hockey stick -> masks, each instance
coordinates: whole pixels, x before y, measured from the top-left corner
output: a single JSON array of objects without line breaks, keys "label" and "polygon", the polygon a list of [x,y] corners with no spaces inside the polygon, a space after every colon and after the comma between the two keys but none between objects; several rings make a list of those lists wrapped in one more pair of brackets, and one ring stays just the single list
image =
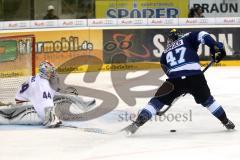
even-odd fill
[{"label": "hockey stick", "polygon": [[215,60],[211,59],[210,63],[204,68],[202,72],[204,73],[210,66],[213,66],[211,65],[215,62],[213,61]]},{"label": "hockey stick", "polygon": [[[174,102],[175,102],[181,97],[177,97],[179,98],[176,98],[172,104],[168,106],[165,110],[157,112],[156,115],[161,116],[164,114],[170,109]],[[202,72],[203,72],[203,73],[207,71],[210,66],[213,66],[211,65],[215,62],[213,61],[215,60],[211,59],[210,63],[204,68]],[[181,96],[183,97],[187,94],[185,93]]]},{"label": "hockey stick", "polygon": [[81,128],[76,126],[70,125],[61,124],[60,127],[67,128],[69,128],[77,130],[84,132],[88,132],[93,133],[100,134],[113,135],[120,132],[120,131],[113,132],[107,131],[103,129],[99,128]]}]

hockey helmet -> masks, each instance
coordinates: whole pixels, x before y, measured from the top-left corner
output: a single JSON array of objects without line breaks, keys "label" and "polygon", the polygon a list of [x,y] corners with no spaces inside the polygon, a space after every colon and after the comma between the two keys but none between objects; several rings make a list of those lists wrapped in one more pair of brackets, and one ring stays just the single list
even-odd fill
[{"label": "hockey helmet", "polygon": [[52,78],[56,76],[56,69],[54,65],[48,61],[46,60],[45,60],[41,62],[39,66],[39,73],[40,77],[41,77],[45,79],[50,80],[50,78]]},{"label": "hockey helmet", "polygon": [[167,36],[169,41],[171,42],[175,41],[180,38],[182,37],[182,33],[176,29],[170,29]]}]

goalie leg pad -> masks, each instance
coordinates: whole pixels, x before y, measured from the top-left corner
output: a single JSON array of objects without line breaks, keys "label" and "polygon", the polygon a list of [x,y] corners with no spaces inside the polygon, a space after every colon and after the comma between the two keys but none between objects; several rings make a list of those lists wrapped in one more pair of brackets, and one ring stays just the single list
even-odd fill
[{"label": "goalie leg pad", "polygon": [[81,97],[74,95],[58,93],[58,94],[55,95],[54,99],[54,103],[55,105],[67,103],[69,104],[70,103],[74,104],[81,110],[85,112],[90,110],[91,108],[95,106],[96,102],[95,99],[90,100],[88,101],[84,101]]},{"label": "goalie leg pad", "polygon": [[5,108],[0,110],[0,124],[5,125],[25,125],[38,125],[42,124],[42,120],[40,119],[33,106],[31,105],[26,105],[22,106],[17,106],[9,108]]}]

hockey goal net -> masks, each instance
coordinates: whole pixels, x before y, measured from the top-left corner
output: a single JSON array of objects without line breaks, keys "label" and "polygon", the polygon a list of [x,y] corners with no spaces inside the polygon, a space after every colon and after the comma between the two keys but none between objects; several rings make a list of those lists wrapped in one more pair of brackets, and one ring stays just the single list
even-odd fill
[{"label": "hockey goal net", "polygon": [[20,36],[15,36],[1,37],[0,35],[0,103],[10,103],[8,102],[14,103],[15,99],[15,95],[18,89],[21,85],[21,84],[25,82],[28,77],[32,75],[35,75],[35,39],[34,35],[18,35]]}]

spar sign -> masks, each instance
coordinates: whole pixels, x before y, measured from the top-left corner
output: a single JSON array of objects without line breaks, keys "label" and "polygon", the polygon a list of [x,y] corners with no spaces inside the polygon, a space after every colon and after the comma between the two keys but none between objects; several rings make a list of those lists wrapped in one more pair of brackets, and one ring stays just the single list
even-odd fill
[{"label": "spar sign", "polygon": [[198,0],[190,0],[189,2],[189,6],[190,8],[200,6],[202,7],[204,14],[202,14],[206,17],[239,17],[240,13],[240,1],[238,0],[210,0],[206,1]]},{"label": "spar sign", "polygon": [[188,0],[181,0],[181,3],[179,3],[179,0],[160,0],[162,1],[156,0],[120,0],[122,1],[111,0],[105,1],[107,0],[96,0],[96,17],[99,18],[170,18],[187,17],[188,11]]}]

